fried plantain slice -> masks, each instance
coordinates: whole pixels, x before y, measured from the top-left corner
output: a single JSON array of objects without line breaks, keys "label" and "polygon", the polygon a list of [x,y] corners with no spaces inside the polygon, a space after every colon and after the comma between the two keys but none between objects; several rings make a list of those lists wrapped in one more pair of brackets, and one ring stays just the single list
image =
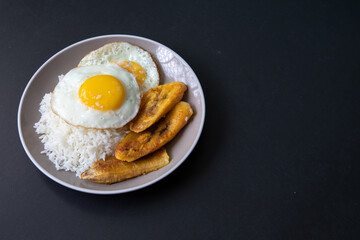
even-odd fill
[{"label": "fried plantain slice", "polygon": [[177,133],[185,126],[192,115],[193,111],[191,107],[188,103],[181,101],[168,113],[166,117],[162,119],[155,125],[151,127],[151,128],[140,133],[130,132],[118,145],[115,151],[115,157],[120,160],[127,161],[131,162],[154,151],[155,151],[164,145],[176,136]]},{"label": "fried plantain slice", "polygon": [[145,93],[142,99],[139,111],[136,117],[131,121],[130,126],[130,130],[134,132],[141,132],[148,128],[156,122],[173,108],[182,98],[187,88],[185,84],[181,82],[174,82],[158,86],[151,89]]},{"label": "fried plantain slice", "polygon": [[85,179],[93,182],[100,183],[110,184],[122,181],[142,175],[159,169],[165,166],[169,163],[169,157],[164,147],[159,150],[136,161],[130,162],[125,162],[117,159],[113,156],[109,157],[105,161],[101,159],[95,162],[90,169],[86,171],[81,174],[81,179]]}]

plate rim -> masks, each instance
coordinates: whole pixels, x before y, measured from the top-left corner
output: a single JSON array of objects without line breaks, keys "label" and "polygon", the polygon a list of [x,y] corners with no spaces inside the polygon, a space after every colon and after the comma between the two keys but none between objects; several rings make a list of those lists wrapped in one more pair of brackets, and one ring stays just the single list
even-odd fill
[{"label": "plate rim", "polygon": [[[21,96],[18,108],[17,117],[18,133],[23,147],[27,155],[35,166],[45,175],[54,181],[68,188],[78,191],[86,193],[103,195],[107,195],[118,194],[135,191],[144,188],[153,184],[163,179],[171,173],[181,165],[188,157],[195,147],[202,133],[205,120],[206,106],[204,93],[200,81],[191,67],[183,58],[170,48],[156,41],[147,38],[134,35],[122,34],[110,34],[106,35],[101,35],[84,39],[80,41],[74,43],[62,49],[53,55],[40,66],[37,70],[32,76],[28,82]],[[137,39],[150,42],[166,48],[170,50],[181,62],[189,68],[196,78],[199,84],[199,88],[201,92],[202,114],[201,124],[197,135],[194,141],[189,149],[185,155],[170,169],[162,175],[148,182],[135,187],[125,189],[117,190],[108,190],[110,191],[100,190],[88,189],[72,185],[61,180],[52,175],[39,164],[32,155],[25,142],[22,130],[21,117],[23,106],[24,97],[25,97],[31,84],[37,76],[47,64],[59,55],[69,49],[77,45],[90,41],[103,38],[110,38],[112,37],[125,37]]]}]

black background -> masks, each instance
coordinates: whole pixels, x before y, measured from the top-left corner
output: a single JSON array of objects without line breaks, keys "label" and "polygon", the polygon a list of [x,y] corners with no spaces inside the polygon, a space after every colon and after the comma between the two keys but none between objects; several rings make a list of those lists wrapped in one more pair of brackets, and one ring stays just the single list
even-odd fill
[{"label": "black background", "polygon": [[[359,62],[360,46],[359,5],[358,1],[184,1],[67,1],[2,1],[0,3],[0,111],[1,160],[0,171],[0,239],[171,239],[360,239],[359,198],[360,119],[359,102],[360,73]],[[61,49],[80,40],[104,34],[130,34],[146,37],[162,43],[181,55],[196,72],[205,93],[207,112],[203,133],[191,156],[173,173],[158,183],[138,191],[119,195],[105,196],[87,194],[68,189],[50,180],[33,165],[23,150],[18,136],[16,119],[18,105],[23,91],[30,78],[45,61]]]}]

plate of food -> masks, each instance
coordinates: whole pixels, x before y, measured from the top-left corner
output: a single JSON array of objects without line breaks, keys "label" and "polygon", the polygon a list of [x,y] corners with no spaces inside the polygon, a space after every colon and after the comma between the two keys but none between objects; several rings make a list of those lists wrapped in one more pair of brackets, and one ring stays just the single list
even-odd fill
[{"label": "plate of food", "polygon": [[18,111],[18,127],[20,139],[29,158],[40,171],[59,184],[78,191],[97,194],[116,194],[132,191],[146,187],[162,179],[175,170],[189,155],[197,143],[202,132],[205,116],[205,99],[200,83],[191,67],[177,54],[169,48],[155,41],[141,37],[129,35],[105,35],[91,38],[78,42],[58,52],[48,60],[37,70],[28,83],[21,98]]}]

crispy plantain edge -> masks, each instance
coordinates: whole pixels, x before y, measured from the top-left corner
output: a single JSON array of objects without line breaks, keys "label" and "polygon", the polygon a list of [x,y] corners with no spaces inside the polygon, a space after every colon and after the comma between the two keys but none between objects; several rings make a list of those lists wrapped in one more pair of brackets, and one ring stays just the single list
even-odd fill
[{"label": "crispy plantain edge", "polygon": [[125,162],[117,159],[113,156],[106,158],[104,162],[102,159],[95,162],[90,169],[86,171],[81,174],[81,178],[86,180],[98,183],[107,184],[111,184],[119,182],[142,175],[146,174],[159,169],[165,166],[169,163],[169,156],[167,153],[165,148],[162,148],[157,151],[133,162]]},{"label": "crispy plantain edge", "polygon": [[144,131],[140,133],[130,132],[118,145],[115,151],[115,157],[120,160],[127,161],[131,162],[150,153],[155,151],[163,146],[175,137],[180,130],[186,125],[193,114],[193,110],[189,104],[185,102],[181,101],[162,119],[149,129]]},{"label": "crispy plantain edge", "polygon": [[139,111],[137,115],[130,123],[130,130],[138,133],[143,131],[147,129],[165,115],[182,99],[187,87],[184,83],[180,82],[174,82],[158,86],[151,89],[147,92],[143,96]]}]

